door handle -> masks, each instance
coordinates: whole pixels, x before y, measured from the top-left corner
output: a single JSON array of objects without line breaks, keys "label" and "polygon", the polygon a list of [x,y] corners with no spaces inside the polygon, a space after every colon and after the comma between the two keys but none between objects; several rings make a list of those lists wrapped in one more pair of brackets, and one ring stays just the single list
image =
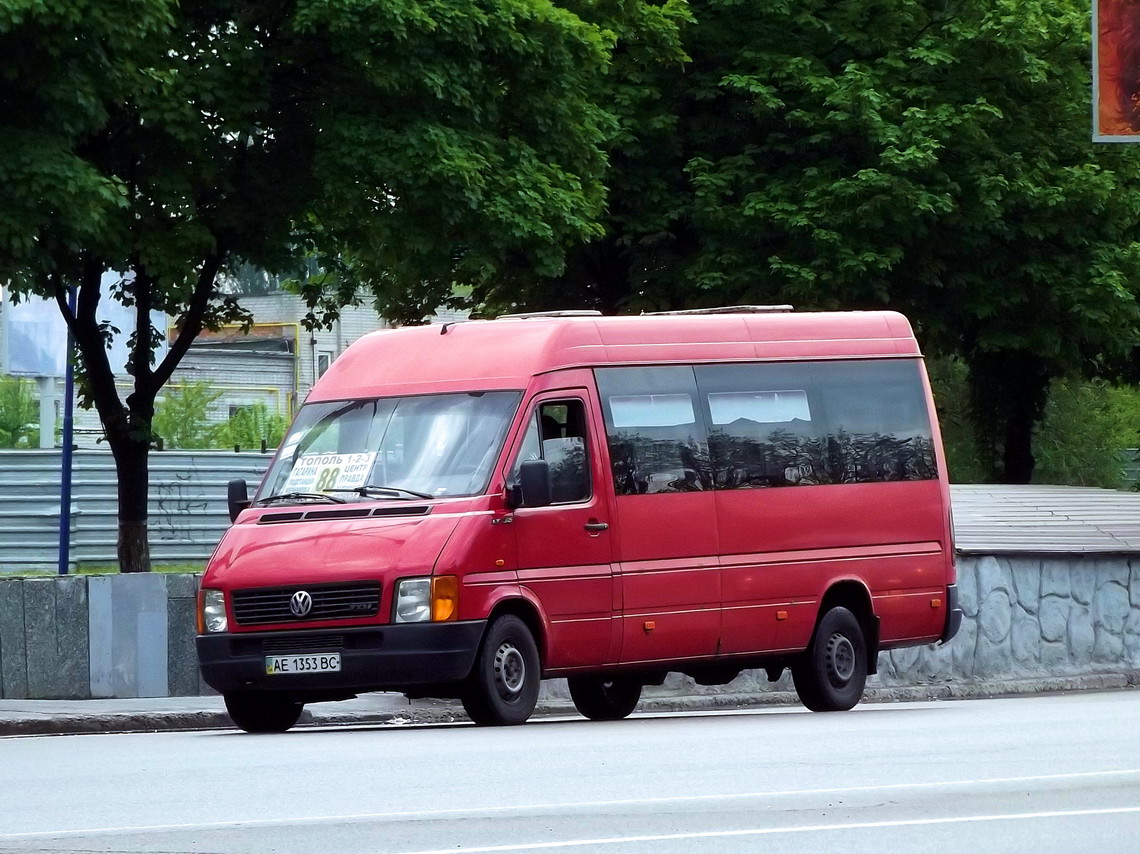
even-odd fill
[{"label": "door handle", "polygon": [[600,532],[608,529],[608,523],[592,521],[593,522],[587,522],[584,526],[585,530],[592,532]]}]

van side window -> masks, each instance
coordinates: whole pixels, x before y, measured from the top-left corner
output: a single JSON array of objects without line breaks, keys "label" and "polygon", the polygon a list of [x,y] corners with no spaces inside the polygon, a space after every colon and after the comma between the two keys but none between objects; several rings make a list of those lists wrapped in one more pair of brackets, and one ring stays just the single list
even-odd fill
[{"label": "van side window", "polygon": [[846,362],[770,363],[696,366],[697,381],[707,406],[711,467],[717,489],[934,479],[936,474],[932,434],[917,364],[910,361],[869,360]]},{"label": "van side window", "polygon": [[648,494],[668,492],[700,491],[712,488],[712,475],[703,420],[700,416],[696,384],[692,366],[663,366],[659,367],[596,369],[595,374],[602,400],[615,487],[618,495]]},{"label": "van side window", "polygon": [[581,400],[544,402],[538,406],[531,420],[511,472],[510,481],[517,482],[520,463],[528,459],[544,459],[548,461],[551,475],[553,504],[586,501],[592,493],[586,437],[585,407]]}]

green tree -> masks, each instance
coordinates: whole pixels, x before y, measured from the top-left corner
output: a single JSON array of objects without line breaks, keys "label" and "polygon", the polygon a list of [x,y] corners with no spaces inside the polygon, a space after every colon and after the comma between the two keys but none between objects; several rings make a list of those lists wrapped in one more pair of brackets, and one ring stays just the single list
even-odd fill
[{"label": "green tree", "polygon": [[1039,461],[1034,477],[1036,482],[1119,488],[1132,485],[1126,482],[1126,450],[1137,448],[1140,438],[1140,390],[1112,385],[1102,380],[1083,381],[1073,378],[1063,378],[1053,382],[1042,420],[1034,436],[1034,450]]},{"label": "green tree", "polygon": [[[1113,385],[1103,380],[1082,380],[1077,377],[1063,377],[1052,382],[1042,418],[1033,434],[1033,451],[1038,463],[1035,467],[1033,482],[1111,488],[1132,486],[1127,476],[1128,450],[1140,446],[1140,388]],[[988,468],[983,462],[992,449],[988,442],[978,443],[970,402],[968,369],[960,359],[939,359],[930,361],[930,372],[951,481],[962,483],[980,482],[986,478]]]},{"label": "green tree", "polygon": [[[116,463],[119,487],[119,559],[123,571],[147,570],[147,463],[156,397],[200,330],[249,318],[219,283],[219,273],[249,263],[274,274],[299,269],[307,258],[327,259],[323,297],[333,305],[353,299],[360,283],[486,280],[508,256],[549,275],[560,270],[566,241],[596,233],[609,115],[592,101],[613,37],[547,0],[0,0],[0,43],[7,71],[0,92],[0,278],[10,279],[15,290],[55,297],[78,345],[82,400],[98,410]],[[130,342],[132,388],[123,400],[115,389],[105,343],[116,332],[100,319],[100,303],[110,299],[133,307],[141,322]],[[152,309],[176,317],[178,332],[160,363],[153,356],[162,333],[149,323]],[[109,270],[124,273],[117,285],[103,289],[100,278]],[[67,309],[67,286],[78,286],[78,310]],[[356,280],[331,277],[349,263]]]},{"label": "green tree", "polygon": [[1097,146],[1090,142],[1089,4],[1081,0],[844,0],[691,0],[692,22],[681,41],[691,60],[684,68],[646,67],[648,98],[634,103],[613,94],[623,128],[607,180],[610,191],[604,235],[578,249],[560,277],[519,276],[523,290],[484,289],[477,295],[492,304],[532,309],[588,305],[611,311],[742,303],[791,303],[800,308],[899,308],[912,317],[929,352],[961,355],[969,370],[973,420],[986,446],[987,477],[1025,483],[1033,474],[1032,434],[1044,410],[1051,378],[1073,374],[1111,374],[1138,366],[1140,255],[1140,153],[1135,146]]},{"label": "green tree", "polygon": [[34,381],[11,377],[0,377],[0,448],[8,448],[39,447],[39,410]]},{"label": "green tree", "polygon": [[177,386],[168,385],[156,403],[152,424],[152,431],[156,441],[161,440],[163,447],[169,449],[199,449],[215,447],[212,434],[215,427],[210,417],[210,408],[224,393],[213,389],[207,381],[183,383]]},{"label": "green tree", "polygon": [[222,424],[216,426],[211,435],[211,440],[214,447],[228,448],[239,447],[246,450],[258,450],[264,441],[268,448],[276,448],[282,440],[288,424],[284,416],[269,411],[265,403],[259,401],[252,404],[240,407]]}]

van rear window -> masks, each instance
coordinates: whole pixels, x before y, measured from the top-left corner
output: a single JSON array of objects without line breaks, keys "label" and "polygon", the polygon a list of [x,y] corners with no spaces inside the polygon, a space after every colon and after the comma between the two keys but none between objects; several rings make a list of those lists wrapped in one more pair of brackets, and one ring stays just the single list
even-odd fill
[{"label": "van rear window", "polygon": [[[615,485],[620,495],[678,491],[823,485],[933,479],[937,477],[933,438],[919,363],[914,360],[869,360],[838,362],[760,363],[596,369],[596,376],[603,403]],[[697,402],[691,412],[684,403]]]},{"label": "van rear window", "polygon": [[602,399],[615,486],[619,494],[646,494],[697,491],[713,488],[704,420],[698,413],[698,395],[692,366],[662,366],[645,368],[606,368],[595,371]]}]

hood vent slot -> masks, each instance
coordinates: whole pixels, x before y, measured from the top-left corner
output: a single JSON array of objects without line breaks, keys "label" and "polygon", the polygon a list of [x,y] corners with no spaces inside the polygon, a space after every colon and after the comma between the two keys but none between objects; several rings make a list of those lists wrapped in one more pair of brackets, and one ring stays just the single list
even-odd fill
[{"label": "hood vent slot", "polygon": [[304,521],[411,516],[423,516],[431,513],[431,505],[405,506],[368,508],[322,509],[262,514],[257,524],[275,524]]},{"label": "hood vent slot", "polygon": [[369,514],[374,517],[396,516],[419,515],[426,515],[430,512],[431,507],[427,505],[422,506],[402,507],[392,507],[376,508]]},{"label": "hood vent slot", "polygon": [[359,518],[369,516],[371,511],[367,508],[353,508],[355,509],[332,510],[318,510],[306,511],[304,515],[304,520],[336,519],[351,518]]}]

